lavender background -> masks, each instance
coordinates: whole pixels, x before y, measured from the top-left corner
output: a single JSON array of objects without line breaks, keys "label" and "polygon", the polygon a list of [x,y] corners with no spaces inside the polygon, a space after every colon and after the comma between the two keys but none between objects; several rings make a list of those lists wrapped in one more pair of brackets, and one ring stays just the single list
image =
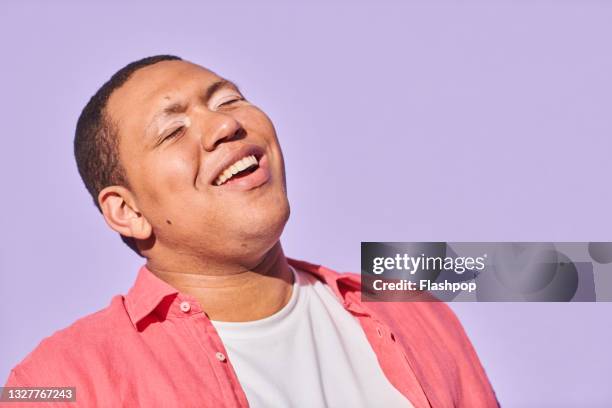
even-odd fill
[{"label": "lavender background", "polygon": [[[0,6],[0,40],[2,55],[0,112],[2,116],[0,234],[0,381],[43,337],[108,304],[113,294],[127,292],[142,261],[129,251],[98,215],[79,178],[72,154],[73,129],[80,110],[99,85],[128,61],[158,53],[173,53],[204,65],[237,82],[249,98],[263,108],[275,122],[286,157],[292,216],[283,238],[286,254],[344,271],[359,271],[360,241],[611,241],[612,105],[612,7],[602,2],[577,1],[541,2],[378,2],[313,3],[301,6],[245,1],[223,6],[194,2],[4,2]],[[592,407],[612,404],[612,304],[462,304],[452,304],[472,339],[503,407]]]}]

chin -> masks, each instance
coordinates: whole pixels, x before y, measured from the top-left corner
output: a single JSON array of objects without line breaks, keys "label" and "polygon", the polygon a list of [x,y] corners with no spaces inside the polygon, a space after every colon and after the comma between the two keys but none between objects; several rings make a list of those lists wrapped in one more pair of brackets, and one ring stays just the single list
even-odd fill
[{"label": "chin", "polygon": [[249,220],[248,225],[244,225],[243,231],[247,233],[247,235],[251,235],[251,239],[267,239],[277,241],[282,233],[290,215],[290,208],[288,203],[285,199],[283,202],[271,205],[261,211],[250,213],[248,215]]},{"label": "chin", "polygon": [[236,232],[240,238],[242,248],[254,254],[258,253],[263,254],[273,247],[279,240],[290,215],[290,207],[288,201],[285,199],[259,211],[249,212],[246,217],[249,218],[247,222],[243,219],[238,222],[239,227]]}]

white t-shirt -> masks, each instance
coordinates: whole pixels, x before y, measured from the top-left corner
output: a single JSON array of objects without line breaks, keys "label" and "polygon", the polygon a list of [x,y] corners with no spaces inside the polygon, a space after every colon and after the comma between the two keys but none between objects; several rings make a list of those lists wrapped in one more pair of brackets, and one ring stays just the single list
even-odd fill
[{"label": "white t-shirt", "polygon": [[392,386],[384,374],[358,320],[345,310],[331,289],[312,275],[292,268],[295,278],[291,297],[287,305],[273,315],[260,320],[247,322],[212,322],[222,340],[251,407],[303,407],[308,408],[331,407],[345,408],[372,407],[413,407],[408,399]]}]

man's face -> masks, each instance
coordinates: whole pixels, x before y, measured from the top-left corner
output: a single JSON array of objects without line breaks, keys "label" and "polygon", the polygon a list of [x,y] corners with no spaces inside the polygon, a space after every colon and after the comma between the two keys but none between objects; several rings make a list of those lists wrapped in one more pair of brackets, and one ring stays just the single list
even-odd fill
[{"label": "man's face", "polygon": [[228,261],[267,250],[278,240],[289,214],[282,154],[272,122],[262,111],[245,99],[234,85],[206,69],[185,61],[163,61],[136,71],[126,83],[112,94],[107,106],[107,113],[118,128],[120,160],[125,170],[132,194],[140,212],[152,226],[156,245],[192,254],[201,254],[216,259]]}]

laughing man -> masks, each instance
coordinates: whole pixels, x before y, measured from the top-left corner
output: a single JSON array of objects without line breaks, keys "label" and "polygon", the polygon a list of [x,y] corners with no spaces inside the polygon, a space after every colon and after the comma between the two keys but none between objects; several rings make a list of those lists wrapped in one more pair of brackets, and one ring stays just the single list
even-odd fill
[{"label": "laughing man", "polygon": [[205,68],[171,55],[144,58],[122,68],[96,92],[83,110],[77,124],[74,146],[78,169],[86,187],[109,227],[146,260],[127,294],[113,297],[109,306],[46,338],[11,371],[6,386],[76,386],[76,401],[65,406],[104,407],[127,406],[202,407],[497,407],[496,397],[472,346],[454,314],[443,302],[405,303],[360,302],[359,275],[339,274],[325,267],[286,258],[279,240],[289,215],[283,157],[273,124],[263,111],[246,99],[235,84]]}]

